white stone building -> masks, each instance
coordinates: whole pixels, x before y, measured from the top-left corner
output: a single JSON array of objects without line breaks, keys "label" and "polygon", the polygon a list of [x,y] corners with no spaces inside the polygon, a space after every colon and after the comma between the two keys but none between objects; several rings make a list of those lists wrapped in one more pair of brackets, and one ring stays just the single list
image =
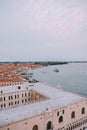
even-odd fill
[{"label": "white stone building", "polygon": [[84,130],[87,126],[87,98],[71,93],[55,87],[49,86],[45,84],[39,83],[31,84],[25,83],[27,84],[12,86],[4,87],[0,87],[0,130],[46,130]]}]

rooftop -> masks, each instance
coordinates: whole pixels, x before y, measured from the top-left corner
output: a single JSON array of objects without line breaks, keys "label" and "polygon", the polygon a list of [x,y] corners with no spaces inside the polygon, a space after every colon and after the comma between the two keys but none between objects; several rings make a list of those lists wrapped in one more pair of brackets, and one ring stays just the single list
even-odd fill
[{"label": "rooftop", "polygon": [[[27,83],[23,84],[17,85],[8,86],[0,87],[0,92],[2,92],[4,94],[9,93],[16,92],[24,90],[31,89],[31,86],[33,86],[33,84],[30,84],[30,85]],[[17,88],[20,86],[20,89]]]}]

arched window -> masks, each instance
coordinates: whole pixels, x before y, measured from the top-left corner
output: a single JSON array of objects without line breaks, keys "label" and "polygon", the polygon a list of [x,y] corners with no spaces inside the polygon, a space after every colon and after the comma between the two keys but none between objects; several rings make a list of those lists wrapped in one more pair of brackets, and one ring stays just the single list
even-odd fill
[{"label": "arched window", "polygon": [[75,118],[75,112],[74,110],[71,114],[71,118]]},{"label": "arched window", "polygon": [[38,126],[36,125],[34,125],[32,130],[38,130]]},{"label": "arched window", "polygon": [[70,128],[69,126],[69,130],[72,130]]},{"label": "arched window", "polygon": [[57,113],[57,116],[59,116],[59,110]]},{"label": "arched window", "polygon": [[72,126],[71,125],[71,130],[72,130]]},{"label": "arched window", "polygon": [[63,122],[63,116],[60,116],[59,119],[59,123]]},{"label": "arched window", "polygon": [[72,128],[74,129],[74,124]]},{"label": "arched window", "polygon": [[50,120],[47,124],[47,130],[51,129],[52,125],[51,121]]},{"label": "arched window", "polygon": [[87,129],[84,127],[83,127],[83,130]]},{"label": "arched window", "polygon": [[81,114],[85,114],[85,108],[83,107],[81,111]]},{"label": "arched window", "polygon": [[8,127],[7,130],[10,130]]},{"label": "arched window", "polygon": [[76,123],[75,125],[75,129],[77,127]]}]

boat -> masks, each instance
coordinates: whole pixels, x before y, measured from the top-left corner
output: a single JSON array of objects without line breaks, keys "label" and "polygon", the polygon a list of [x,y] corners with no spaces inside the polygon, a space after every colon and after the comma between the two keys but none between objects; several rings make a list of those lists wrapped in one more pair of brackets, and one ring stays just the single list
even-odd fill
[{"label": "boat", "polygon": [[54,72],[58,72],[60,71],[56,68],[55,67]]}]

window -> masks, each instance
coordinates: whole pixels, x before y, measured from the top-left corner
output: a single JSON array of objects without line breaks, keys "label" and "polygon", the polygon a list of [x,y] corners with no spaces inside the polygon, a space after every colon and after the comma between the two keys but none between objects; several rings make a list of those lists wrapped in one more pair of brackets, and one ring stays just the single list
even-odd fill
[{"label": "window", "polygon": [[28,101],[30,101],[30,98],[28,98]]},{"label": "window", "polygon": [[75,118],[75,112],[74,110],[71,114],[71,119]]},{"label": "window", "polygon": [[71,125],[71,130],[72,130],[72,126]]},{"label": "window", "polygon": [[69,126],[69,130],[72,130],[70,128]]},{"label": "window", "polygon": [[72,127],[74,130],[74,125]]},{"label": "window", "polygon": [[13,105],[13,102],[11,102],[11,105]]},{"label": "window", "polygon": [[2,100],[2,96],[0,99],[0,103]]},{"label": "window", "polygon": [[9,105],[10,107],[10,103],[9,101]]},{"label": "window", "polygon": [[25,102],[27,102],[27,99],[25,99]]},{"label": "window", "polygon": [[5,102],[5,98],[4,96],[4,100]]},{"label": "window", "polygon": [[28,96],[30,96],[30,92],[29,91]]},{"label": "window", "polygon": [[1,108],[3,108],[3,104],[1,104]]},{"label": "window", "polygon": [[4,102],[4,107],[6,107],[6,104]]},{"label": "window", "polygon": [[59,119],[59,123],[63,122],[63,116],[60,116]]},{"label": "window", "polygon": [[50,130],[52,128],[52,124],[50,120],[47,124],[47,130]]},{"label": "window", "polygon": [[85,114],[85,108],[83,107],[81,111],[81,114]]},{"label": "window", "polygon": [[75,129],[77,127],[76,123],[75,125]]},{"label": "window", "polygon": [[19,98],[19,94],[18,93],[17,98]]},{"label": "window", "polygon": [[27,93],[25,93],[25,98],[27,95]]},{"label": "window", "polygon": [[29,123],[25,122],[25,126],[26,125]]},{"label": "window", "polygon": [[[0,92],[3,93],[3,91]],[[2,86],[3,86],[3,85],[2,84]]]},{"label": "window", "polygon": [[38,130],[38,126],[36,125],[34,126],[33,126],[32,130]]},{"label": "window", "polygon": [[10,101],[10,96],[8,97],[9,99]]},{"label": "window", "polygon": [[62,114],[64,114],[64,110],[63,109]]},{"label": "window", "polygon": [[79,126],[78,122],[77,124],[77,128]]},{"label": "window", "polygon": [[13,99],[13,96],[11,94],[11,99]]},{"label": "window", "polygon": [[15,98],[16,100],[16,96],[15,94]]},{"label": "window", "polygon": [[21,89],[20,85],[19,87],[18,85],[18,89]]},{"label": "window", "polygon": [[84,127],[83,127],[83,130],[87,129]]},{"label": "window", "polygon": [[59,110],[57,113],[57,116],[59,116]]}]

